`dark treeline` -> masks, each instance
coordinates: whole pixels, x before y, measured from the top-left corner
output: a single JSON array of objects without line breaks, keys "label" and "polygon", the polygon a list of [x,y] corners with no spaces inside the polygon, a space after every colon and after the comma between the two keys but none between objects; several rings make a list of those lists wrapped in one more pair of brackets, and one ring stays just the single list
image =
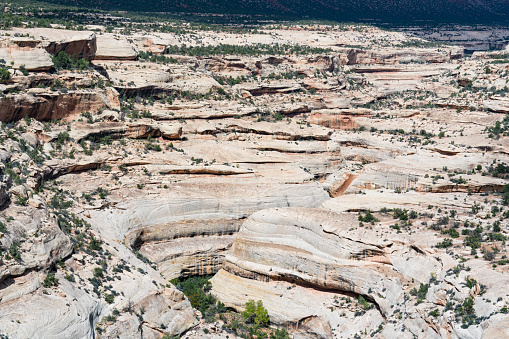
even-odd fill
[{"label": "dark treeline", "polygon": [[[67,0],[46,0],[50,2],[65,5],[73,5],[81,7],[111,10],[124,10],[142,12],[165,12],[174,14],[183,13],[194,13],[194,20],[209,22],[213,20],[222,20],[217,16],[200,16],[199,13],[238,14],[245,14],[251,16],[259,16],[280,17],[296,19],[325,19],[337,21],[366,21],[375,20],[385,22],[404,23],[414,22],[457,23],[494,23],[507,24],[509,20],[509,0],[466,0],[462,1],[446,0],[330,0],[321,1],[301,0],[281,0],[277,1],[265,0],[189,0],[185,1],[167,0],[148,0],[144,1],[130,0],[76,0],[71,3]],[[250,18],[236,17],[237,21],[250,20]]]}]

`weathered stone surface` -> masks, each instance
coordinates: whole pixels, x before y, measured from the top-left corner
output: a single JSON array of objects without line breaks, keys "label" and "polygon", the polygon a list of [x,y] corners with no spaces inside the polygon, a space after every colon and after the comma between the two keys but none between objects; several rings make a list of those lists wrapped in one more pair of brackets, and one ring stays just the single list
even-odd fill
[{"label": "weathered stone surface", "polygon": [[248,116],[254,113],[256,109],[248,108],[241,108],[237,106],[229,107],[212,107],[204,104],[202,105],[196,105],[200,107],[181,108],[177,106],[169,106],[152,111],[152,119],[159,120],[195,119],[210,119],[229,118],[243,116]]},{"label": "weathered stone surface", "polygon": [[[50,55],[55,55],[62,51],[69,55],[90,60],[94,59],[96,48],[96,40],[95,33],[91,32],[43,28],[32,29],[14,28],[13,32],[14,38],[3,37],[0,41],[0,59],[4,59],[8,65],[12,62],[14,67],[18,68],[23,65],[28,71],[46,71],[53,67],[53,63]],[[18,37],[15,35],[26,35],[30,37]]]},{"label": "weathered stone surface", "polygon": [[[30,274],[31,271],[35,272],[48,270],[55,264],[57,260],[67,257],[72,251],[72,245],[70,239],[61,231],[55,218],[49,218],[46,211],[37,210],[31,209],[31,214],[22,218],[21,220],[14,222],[8,224],[9,235],[3,235],[1,239],[2,246],[9,248],[15,243],[19,243],[24,233],[37,233],[41,235],[34,239],[31,244],[25,242],[19,259],[13,258],[3,261],[0,267],[0,282],[4,283],[5,287],[0,290],[0,303],[4,303],[31,292],[40,286],[38,274]],[[26,286],[18,290],[18,284]],[[17,277],[21,277],[17,283],[16,281]]]},{"label": "weathered stone surface", "polygon": [[486,165],[490,160],[485,157],[473,154],[452,156],[423,152],[418,154],[406,155],[392,159],[380,161],[366,166],[360,174],[350,183],[348,192],[353,192],[358,189],[377,189],[382,188],[407,191],[407,190],[414,189],[418,191],[443,193],[452,192],[471,192],[499,191],[505,184],[505,180],[478,175],[472,175],[465,179],[465,183],[455,183],[442,176],[438,179],[434,180],[431,175],[438,170],[433,160],[440,161],[441,166],[446,169],[467,171],[475,168],[478,164],[482,164]]},{"label": "weathered stone surface", "polygon": [[162,137],[166,139],[172,140],[176,140],[181,138],[182,134],[182,126],[178,125],[163,124],[159,124],[158,127]]},{"label": "weathered stone surface", "polygon": [[[386,234],[382,237],[377,234],[381,228],[355,228],[357,221],[354,215],[346,213],[333,213],[318,209],[284,208],[264,210],[251,215],[243,225],[231,249],[227,254],[222,268],[212,279],[213,293],[231,307],[241,310],[248,299],[262,300],[273,322],[290,324],[297,337],[305,334],[319,338],[333,338],[355,333],[355,328],[366,328],[370,331],[374,330],[383,317],[390,317],[402,307],[407,311],[394,324],[404,323],[407,330],[428,337],[437,337],[451,335],[463,336],[462,329],[446,320],[438,324],[430,322],[419,303],[410,304],[405,296],[406,291],[417,282],[425,283],[430,275],[437,278],[436,287],[430,283],[424,303],[437,302],[443,292],[452,286],[458,286],[458,291],[465,299],[473,291],[460,287],[462,279],[445,273],[455,262],[449,257],[429,249],[429,233],[411,237],[406,235]],[[351,317],[338,298],[344,299],[345,292],[350,296],[359,294],[376,303],[378,311],[369,311],[359,318]],[[489,277],[482,275],[488,272],[473,261],[471,275],[492,286],[507,278],[500,273],[489,273]],[[391,337],[397,335],[396,326],[386,325],[382,331],[383,335]],[[487,333],[501,333],[504,329],[500,322],[492,327],[486,323]],[[482,300],[475,298],[478,315],[482,313]],[[480,327],[472,330],[479,336],[484,332]]]},{"label": "weathered stone surface", "polygon": [[298,91],[302,88],[298,83],[288,83],[274,84],[269,85],[251,86],[246,86],[238,87],[238,91],[245,91],[249,92],[252,96],[257,96],[265,94],[284,93],[288,93]]},{"label": "weathered stone surface", "polygon": [[[0,309],[3,313],[0,317],[0,324],[4,333],[9,333],[11,338],[23,338],[53,336],[58,337],[69,337],[90,338],[94,336],[94,332],[93,323],[99,312],[99,304],[83,291],[73,288],[70,283],[63,281],[63,289],[68,297],[50,295],[46,295],[41,292],[35,294],[28,294],[17,299],[0,305]],[[27,306],[31,310],[27,313]]]},{"label": "weathered stone surface", "polygon": [[395,208],[406,209],[426,209],[429,205],[440,206],[446,208],[469,208],[469,204],[464,202],[455,200],[458,194],[452,193],[447,193],[437,194],[411,191],[406,193],[395,193],[389,190],[367,190],[364,194],[360,195],[354,194],[349,194],[336,197],[325,202],[322,207],[327,210],[339,212],[355,212],[364,210],[379,211],[384,208],[389,209]]},{"label": "weathered stone surface", "polygon": [[505,100],[499,100],[497,101],[484,101],[483,103],[484,107],[491,111],[499,113],[509,113],[509,101]]},{"label": "weathered stone surface", "polygon": [[155,54],[161,54],[165,52],[167,45],[166,41],[156,36],[152,36],[148,35],[146,36],[136,37],[139,42],[138,45],[144,49],[148,52],[151,52]]},{"label": "weathered stone surface", "polygon": [[463,49],[461,48],[439,50],[433,49],[421,49],[417,48],[413,49],[389,49],[376,49],[364,50],[352,49],[347,51],[349,65],[364,64],[390,64],[410,62],[426,62],[441,63],[456,59],[463,57]]},{"label": "weathered stone surface", "polygon": [[[130,261],[142,266],[144,270],[121,273],[123,279],[112,281],[113,288],[122,291],[122,295],[116,297],[114,304],[110,305],[86,293],[85,289],[89,288],[83,279],[79,288],[66,280],[61,273],[56,275],[61,281],[59,294],[50,289],[43,293],[40,289],[32,295],[28,294],[20,296],[20,299],[0,304],[0,322],[3,330],[14,334],[14,338],[34,337],[52,335],[58,337],[75,337],[86,338],[93,337],[97,326],[102,327],[106,325],[99,320],[115,308],[126,313],[122,315],[121,322],[105,333],[113,333],[122,337],[134,337],[141,332],[130,312],[140,313],[142,309],[146,310],[143,324],[147,333],[165,323],[165,330],[170,335],[179,335],[196,323],[194,312],[181,292],[173,288],[164,288],[165,282],[150,268],[140,262],[129,252],[124,252],[121,256],[126,257],[132,256]],[[66,264],[74,268],[73,276],[93,277],[91,269],[82,266],[77,262],[72,260]],[[110,252],[116,257],[120,254],[113,247],[109,247]],[[31,308],[31,312],[25,312],[28,304]],[[17,286],[23,282],[16,282]],[[155,282],[162,287],[155,286]]]},{"label": "weathered stone surface", "polygon": [[8,64],[14,63],[13,67],[18,68],[23,65],[28,71],[46,71],[54,66],[49,53],[45,50],[41,48],[28,46],[26,47],[20,47],[18,44],[1,42],[0,45],[0,59],[2,59]]},{"label": "weathered stone surface", "polygon": [[481,338],[483,339],[492,338],[503,338],[509,336],[509,329],[507,325],[507,317],[503,316],[497,316],[491,323],[491,324],[483,333]]},{"label": "weathered stone surface", "polygon": [[92,156],[85,158],[78,161],[72,160],[57,160],[57,159],[47,162],[43,172],[45,178],[55,178],[69,173],[78,172],[96,169],[98,168],[109,159],[109,157]]},{"label": "weathered stone surface", "polygon": [[[402,287],[403,283],[412,277],[419,280],[427,275],[440,269],[440,262],[430,256],[421,254],[412,249],[413,244],[378,238],[369,231],[354,230],[351,226],[355,221],[351,216],[310,209],[294,209],[263,210],[252,215],[243,225],[230,251],[226,256],[222,269],[212,280],[214,294],[228,305],[239,309],[249,299],[260,299],[264,301],[272,320],[278,323],[286,323],[301,324],[302,320],[318,313],[322,326],[310,326],[314,331],[323,332],[317,337],[330,337],[332,320],[323,309],[320,303],[310,304],[305,301],[314,295],[321,298],[320,293],[336,293],[346,292],[363,295],[376,302],[383,316],[391,313],[391,308],[404,302]],[[277,291],[283,289],[284,282],[301,286],[292,296]],[[420,267],[426,273],[414,272],[400,265],[408,266],[409,262]],[[286,299],[282,303],[279,297],[284,295]],[[314,292],[308,288],[319,290]]]},{"label": "weathered stone surface", "polygon": [[310,121],[311,123],[324,126],[329,128],[336,129],[352,129],[356,127],[355,120],[356,117],[363,117],[370,116],[372,112],[367,109],[322,109],[311,112]]},{"label": "weathered stone surface", "polygon": [[[221,265],[225,251],[230,247],[241,224],[251,213],[265,207],[288,206],[317,206],[327,199],[327,194],[320,188],[314,184],[298,185],[263,185],[253,186],[248,183],[242,184],[223,183],[216,185],[208,184],[169,189],[168,194],[153,200],[137,200],[115,211],[113,215],[98,213],[92,215],[97,217],[102,232],[108,232],[112,238],[125,242],[129,247],[138,249],[146,256],[158,264],[160,270],[166,278],[170,279],[183,275],[215,273]],[[207,197],[203,197],[203,192],[208,192]]]},{"label": "weathered stone surface", "polygon": [[[92,124],[80,122],[73,123],[74,128],[69,135],[73,139],[78,142],[82,140],[90,140],[99,141],[101,138],[108,137],[114,140],[126,137],[137,139],[145,139],[149,137],[155,138],[160,137],[170,140],[177,140],[181,138],[182,134],[182,126],[175,124],[158,123],[150,122],[131,123],[113,122],[104,122]],[[54,140],[65,130],[61,128],[56,128],[52,131],[43,133],[43,137],[47,140]]]},{"label": "weathered stone surface", "polygon": [[247,121],[239,120],[227,120],[220,123],[215,123],[213,128],[218,132],[224,131],[228,131],[240,133],[252,133],[264,135],[274,135],[276,139],[285,140],[318,140],[323,141],[330,140],[330,136],[332,135],[332,130],[324,127],[314,126],[302,126],[295,124],[288,125],[288,124],[281,122],[274,123],[266,122],[261,122],[254,124]]},{"label": "weathered stone surface", "polygon": [[[381,293],[381,289],[388,288],[388,283],[395,284],[398,277],[391,274],[380,264],[389,261],[384,249],[392,243],[374,237],[368,240],[365,233],[361,236],[349,230],[349,223],[341,220],[342,215],[315,210],[293,209],[272,209],[255,213],[245,222],[223,266],[224,270],[242,277],[264,279],[282,279],[305,284],[311,284],[319,288],[351,292],[368,296],[376,300],[384,313],[391,304],[395,304],[400,296],[396,293],[392,295],[384,294],[384,299],[379,301],[375,293]],[[293,239],[286,239],[285,235],[293,233],[296,226],[302,229]],[[214,279],[214,290],[221,294],[220,280]],[[351,260],[357,260],[354,267]],[[271,225],[278,225],[274,230]],[[370,288],[373,294],[367,293]]]},{"label": "weathered stone surface", "polygon": [[96,36],[94,32],[88,31],[83,31],[43,28],[35,28],[31,29],[13,29],[21,34],[28,34],[41,42],[41,46],[50,54],[55,55],[62,51],[71,56],[75,55],[79,58],[84,58],[88,60],[94,59],[97,47],[96,44]]},{"label": "weathered stone surface", "polygon": [[26,116],[42,121],[46,120],[63,119],[73,117],[85,111],[95,111],[99,109],[110,108],[118,108],[118,93],[109,87],[104,90],[87,90],[69,91],[64,93],[56,92],[41,92],[34,95],[28,94],[9,94],[0,99],[0,121],[5,122],[9,122],[21,119]]},{"label": "weathered stone surface", "polygon": [[[202,30],[194,25],[150,25],[151,32],[144,31],[145,24],[130,18],[134,28],[129,34],[114,25],[89,25],[85,28],[105,32],[95,39],[95,33],[54,29],[11,29],[0,34],[2,52],[9,58],[10,79],[1,85],[0,120],[8,123],[0,127],[0,205],[0,333],[11,337],[158,338],[165,334],[187,338],[233,338],[223,327],[223,320],[208,322],[167,279],[215,274],[213,292],[232,309],[242,310],[247,299],[263,300],[274,324],[288,327],[294,338],[475,338],[504,336],[505,308],[509,303],[507,264],[507,213],[503,193],[509,160],[509,140],[502,128],[505,110],[507,64],[502,54],[487,53],[462,60],[461,47],[419,48],[428,44],[405,33],[381,30],[373,26],[327,25],[268,25],[242,35],[233,30]],[[175,47],[252,46],[259,44],[288,48],[286,55],[218,53],[214,55],[164,55]],[[92,60],[90,69],[45,72],[49,55],[62,52]],[[22,63],[34,62],[26,76],[18,68]],[[152,52],[145,55],[137,61],[136,51]],[[104,14],[94,13],[94,24]]]},{"label": "weathered stone surface", "polygon": [[99,60],[135,60],[137,56],[137,53],[125,38],[108,34],[106,35],[101,35],[97,36],[97,50],[94,59]]}]

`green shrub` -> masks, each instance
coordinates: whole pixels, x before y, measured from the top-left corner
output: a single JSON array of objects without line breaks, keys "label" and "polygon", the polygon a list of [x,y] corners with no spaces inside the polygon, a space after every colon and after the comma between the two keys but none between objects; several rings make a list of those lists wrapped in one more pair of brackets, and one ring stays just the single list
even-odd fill
[{"label": "green shrub", "polygon": [[358,220],[361,222],[365,222],[373,224],[379,221],[379,219],[378,219],[368,210],[367,212],[366,210],[364,217],[363,215],[359,213],[359,215]]},{"label": "green shrub", "polygon": [[6,67],[5,66],[5,61],[4,59],[0,59],[0,83],[6,83],[10,78],[10,73]]},{"label": "green shrub", "polygon": [[2,222],[0,220],[0,233],[7,233],[8,230],[7,229],[6,225]]},{"label": "green shrub", "polygon": [[22,73],[24,76],[28,76],[29,73],[25,66],[26,65],[21,65],[19,68],[19,69]]},{"label": "green shrub", "polygon": [[106,294],[105,300],[108,304],[112,304],[114,302],[115,296],[112,294],[108,294],[107,296]]},{"label": "green shrub", "polygon": [[48,273],[43,283],[43,287],[49,288],[53,286],[58,286],[58,281],[60,280],[55,277],[55,273]]},{"label": "green shrub", "polygon": [[290,339],[290,336],[286,328],[282,328],[280,329],[276,329],[272,335],[271,335],[270,339]]},{"label": "green shrub", "polygon": [[418,218],[418,214],[417,212],[412,210],[411,212],[410,210],[409,217],[411,219],[416,219]]},{"label": "green shrub", "polygon": [[216,305],[216,301],[214,297],[208,294],[211,288],[210,277],[204,276],[206,277],[191,277],[183,280],[177,279],[170,280],[172,284],[173,284],[181,291],[187,296],[192,306],[196,309],[200,310],[204,316],[208,314],[213,315],[208,312],[212,306]]},{"label": "green shrub", "polygon": [[17,196],[16,199],[15,204],[18,205],[23,206],[27,206],[28,204],[28,198],[24,197]]},{"label": "green shrub", "polygon": [[417,296],[417,303],[419,303],[423,301],[426,297],[429,288],[429,284],[422,284],[421,282],[419,289],[413,288],[410,292],[411,295],[416,296]]},{"label": "green shrub", "polygon": [[16,242],[12,243],[9,249],[8,253],[12,258],[16,260],[20,260],[21,258],[19,250],[20,246],[20,244],[19,242]]},{"label": "green shrub", "polygon": [[466,279],[465,286],[469,288],[472,288],[477,285],[477,283],[476,279],[468,277]]},{"label": "green shrub", "polygon": [[448,238],[446,239],[445,239],[441,242],[437,243],[435,246],[437,248],[447,248],[452,246],[452,239]]},{"label": "green shrub", "polygon": [[260,299],[256,302],[253,300],[249,300],[245,305],[245,309],[242,313],[242,316],[247,323],[254,323],[258,325],[264,326],[268,325],[269,321],[268,311],[263,307],[263,303]]},{"label": "green shrub", "polygon": [[393,217],[400,220],[405,221],[409,219],[408,212],[409,211],[405,209],[401,209],[398,208],[394,209]]},{"label": "green shrub", "polygon": [[358,305],[365,311],[369,310],[369,309],[373,308],[373,305],[368,302],[361,294],[358,298]]},{"label": "green shrub", "polygon": [[97,267],[95,268],[94,269],[94,277],[100,278],[104,278],[103,270],[101,268]]},{"label": "green shrub", "polygon": [[98,251],[102,250],[101,244],[100,240],[97,239],[93,236],[92,236],[90,241],[88,247],[89,250]]},{"label": "green shrub", "polygon": [[439,317],[440,315],[440,311],[437,309],[432,310],[434,311],[429,312],[429,315],[433,317]]},{"label": "green shrub", "polygon": [[507,114],[502,121],[497,121],[494,126],[486,127],[485,132],[489,133],[489,138],[499,139],[501,135],[503,136],[507,136],[509,132],[509,114]]},{"label": "green shrub", "polygon": [[67,54],[63,51],[61,51],[54,57],[52,59],[54,66],[57,70],[72,70],[76,69],[79,70],[85,70],[90,68],[87,60],[83,59],[79,59],[76,55],[72,58]]}]

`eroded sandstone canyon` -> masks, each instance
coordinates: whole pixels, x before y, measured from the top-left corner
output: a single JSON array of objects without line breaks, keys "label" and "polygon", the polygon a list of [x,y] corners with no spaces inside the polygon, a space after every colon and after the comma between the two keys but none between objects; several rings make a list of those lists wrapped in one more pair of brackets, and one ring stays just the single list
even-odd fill
[{"label": "eroded sandstone canyon", "polygon": [[0,103],[0,168],[0,335],[10,338],[233,338],[242,335],[228,327],[228,316],[210,322],[170,280],[212,275],[210,293],[232,313],[243,311],[248,300],[262,300],[273,326],[286,327],[293,338],[508,338],[509,276],[506,265],[509,207],[509,97],[509,51],[479,52],[466,56],[461,47],[432,43],[403,33],[381,30],[371,26],[306,24],[266,25],[254,30],[206,30],[189,25],[183,34],[158,24],[131,25],[129,30],[96,25],[73,31],[57,25],[50,28],[13,28],[0,31],[0,59],[4,59]]}]

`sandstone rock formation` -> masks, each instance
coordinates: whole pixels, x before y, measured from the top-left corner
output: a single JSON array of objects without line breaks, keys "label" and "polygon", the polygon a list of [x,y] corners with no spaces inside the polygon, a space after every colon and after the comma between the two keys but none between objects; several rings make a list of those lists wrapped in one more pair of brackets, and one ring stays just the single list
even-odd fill
[{"label": "sandstone rock formation", "polygon": [[61,119],[78,115],[83,112],[88,111],[93,111],[108,108],[118,108],[118,93],[114,90],[109,88],[102,90],[87,90],[56,92],[36,91],[26,94],[10,94],[0,99],[1,120],[7,122],[18,120],[26,116],[40,120],[48,120]]},{"label": "sandstone rock formation", "polygon": [[[297,337],[308,335],[326,338],[355,334],[351,324],[364,326],[369,331],[374,331],[380,322],[395,316],[405,324],[403,330],[419,336],[439,337],[445,335],[463,336],[461,328],[450,323],[445,312],[443,321],[435,325],[429,320],[419,300],[415,306],[409,303],[407,293],[415,286],[426,284],[431,277],[436,286],[425,295],[425,305],[441,304],[442,293],[450,285],[457,286],[460,280],[449,277],[454,264],[453,259],[428,250],[429,246],[425,233],[411,237],[404,235],[388,234],[381,237],[378,233],[381,229],[360,229],[356,227],[357,220],[352,214],[328,212],[320,209],[286,209],[263,210],[252,215],[243,225],[219,272],[212,280],[214,294],[229,306],[241,310],[248,299],[262,299],[268,310],[273,322],[290,325]],[[345,296],[360,296],[374,302],[377,311],[370,311],[364,315],[365,322],[349,315],[343,318],[337,316],[343,312],[349,312],[345,303],[338,304],[338,295],[343,301]],[[394,326],[386,325],[380,335],[392,337],[398,335]],[[489,281],[479,270],[470,274],[484,283]],[[372,206],[365,202],[360,207]],[[398,315],[403,308],[403,319]]]},{"label": "sandstone rock formation", "polygon": [[[286,327],[294,338],[487,338],[504,336],[508,299],[507,257],[509,148],[507,108],[507,59],[502,52],[468,56],[459,47],[435,44],[372,26],[309,24],[261,25],[255,29],[225,27],[210,29],[189,24],[147,23],[117,14],[71,12],[69,16],[91,18],[84,26],[69,31],[56,24],[53,28],[13,28],[0,33],[1,82],[0,91],[0,219],[0,337],[145,338],[180,336],[187,338],[230,338],[250,333],[239,313],[250,299],[263,302],[273,326]],[[198,293],[185,291],[183,279],[212,275],[212,293],[222,304],[201,305]],[[50,58],[62,51],[66,53],[57,67]],[[276,329],[263,329],[268,336]]]},{"label": "sandstone rock formation", "polygon": [[97,37],[97,50],[94,59],[101,60],[132,60],[136,59],[137,54],[129,43],[122,37],[117,37],[110,35],[102,35]]},{"label": "sandstone rock formation", "polygon": [[13,66],[17,68],[23,66],[30,71],[48,71],[53,65],[50,55],[47,51],[37,46],[41,42],[35,40],[23,38],[4,40],[0,42],[0,59],[4,60],[8,64],[14,63]]},{"label": "sandstone rock formation", "polygon": [[447,62],[454,59],[459,59],[463,57],[463,48],[459,47],[451,50],[437,51],[434,49],[414,49],[410,50],[406,49],[389,49],[367,50],[350,49],[346,51],[349,65],[364,64],[391,64],[413,62],[423,62],[440,63]]},{"label": "sandstone rock formation", "polygon": [[37,28],[35,29],[15,29],[14,31],[20,34],[27,34],[34,37],[35,39],[39,39],[43,48],[49,53],[56,56],[61,50],[70,56],[74,56],[88,60],[94,60],[97,47],[95,33],[90,31],[81,31],[56,29]]}]

